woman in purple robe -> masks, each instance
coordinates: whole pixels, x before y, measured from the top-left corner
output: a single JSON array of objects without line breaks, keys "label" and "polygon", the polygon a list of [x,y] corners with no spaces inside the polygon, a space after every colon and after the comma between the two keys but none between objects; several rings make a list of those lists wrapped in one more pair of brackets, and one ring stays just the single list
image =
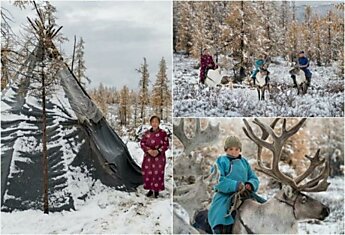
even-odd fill
[{"label": "woman in purple robe", "polygon": [[208,49],[205,48],[203,51],[203,53],[200,60],[200,78],[199,82],[203,84],[205,83],[205,78],[206,80],[208,70],[211,69],[217,69],[218,67],[214,62],[212,57],[209,53]]},{"label": "woman in purple robe", "polygon": [[169,146],[169,142],[167,134],[165,131],[159,128],[160,118],[156,116],[152,116],[150,119],[151,128],[145,132],[140,142],[142,150],[144,151],[144,159],[142,165],[142,173],[144,181],[144,188],[149,190],[146,196],[151,197],[153,194],[156,199],[160,193],[158,192],[165,189],[164,182],[164,176],[166,160],[165,152],[166,152]]}]

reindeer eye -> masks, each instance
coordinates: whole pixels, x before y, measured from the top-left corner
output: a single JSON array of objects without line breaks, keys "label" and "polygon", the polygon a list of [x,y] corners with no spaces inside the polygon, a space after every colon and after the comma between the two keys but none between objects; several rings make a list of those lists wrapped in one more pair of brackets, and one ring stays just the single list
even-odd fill
[{"label": "reindeer eye", "polygon": [[305,196],[302,197],[302,202],[303,204],[307,202],[307,197]]}]

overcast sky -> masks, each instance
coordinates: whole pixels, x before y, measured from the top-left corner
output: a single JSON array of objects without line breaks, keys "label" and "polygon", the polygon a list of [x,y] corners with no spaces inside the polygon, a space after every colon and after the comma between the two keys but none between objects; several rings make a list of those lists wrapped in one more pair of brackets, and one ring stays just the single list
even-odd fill
[{"label": "overcast sky", "polygon": [[[146,57],[149,65],[149,69],[151,84],[155,81],[158,70],[158,65],[162,57],[166,58],[168,69],[168,77],[171,82],[172,62],[172,56],[171,52],[172,44],[172,10],[170,1],[125,1],[121,2],[115,1],[53,1],[53,5],[57,8],[57,24],[63,26],[62,33],[71,40],[65,43],[63,49],[68,55],[72,55],[73,41],[74,35],[82,36],[85,42],[85,58],[87,70],[86,74],[93,81],[88,87],[97,87],[101,81],[106,86],[115,86],[120,88],[125,85],[132,89],[138,89],[140,75],[135,69],[140,67],[143,62],[143,57]],[[13,16],[14,23],[11,24],[16,33],[20,25],[27,24],[26,16],[32,17],[35,15],[31,8],[20,10],[6,2],[1,1],[2,6],[9,10]]]}]

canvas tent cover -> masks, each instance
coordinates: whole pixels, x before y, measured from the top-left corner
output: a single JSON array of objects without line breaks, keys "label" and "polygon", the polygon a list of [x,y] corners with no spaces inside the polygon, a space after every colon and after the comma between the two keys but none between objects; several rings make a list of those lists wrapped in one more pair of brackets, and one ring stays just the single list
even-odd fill
[{"label": "canvas tent cover", "polygon": [[[50,211],[57,211],[75,209],[75,200],[84,199],[89,195],[96,180],[100,180],[104,184],[119,190],[133,191],[142,182],[141,169],[132,159],[126,146],[121,139],[109,125],[101,113],[78,82],[66,64],[63,63],[57,77],[60,85],[56,86],[55,91],[47,100],[46,104],[47,116],[47,123],[49,183],[49,203]],[[38,46],[31,54],[9,88],[3,93],[1,103],[1,207],[2,211],[33,209],[41,209],[43,185],[42,172],[42,124],[41,120],[42,112],[41,100],[31,92],[37,86],[30,77],[36,75],[32,72],[38,67],[40,50]]]}]

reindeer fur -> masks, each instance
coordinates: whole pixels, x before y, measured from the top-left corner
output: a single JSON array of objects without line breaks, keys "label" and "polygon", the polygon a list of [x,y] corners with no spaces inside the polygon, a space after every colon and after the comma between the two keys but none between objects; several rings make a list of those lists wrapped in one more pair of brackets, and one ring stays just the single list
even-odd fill
[{"label": "reindeer fur", "polygon": [[307,81],[304,71],[297,67],[296,67],[289,71],[290,74],[295,76],[295,78],[297,86],[297,94],[299,95],[300,93],[305,94],[307,91],[307,86],[308,88]]},{"label": "reindeer fur", "polygon": [[207,75],[205,82],[205,84],[209,86],[210,87],[214,87],[224,85],[229,87],[232,88],[232,83],[231,79],[223,79],[225,78],[229,78],[229,77],[219,66],[217,69],[213,70],[212,69],[208,70]]},{"label": "reindeer fur", "polygon": [[265,98],[265,90],[268,90],[268,85],[266,83],[266,77],[268,76],[266,72],[262,71],[259,71],[256,76],[256,87],[258,92],[258,96],[259,100],[264,100]]}]

